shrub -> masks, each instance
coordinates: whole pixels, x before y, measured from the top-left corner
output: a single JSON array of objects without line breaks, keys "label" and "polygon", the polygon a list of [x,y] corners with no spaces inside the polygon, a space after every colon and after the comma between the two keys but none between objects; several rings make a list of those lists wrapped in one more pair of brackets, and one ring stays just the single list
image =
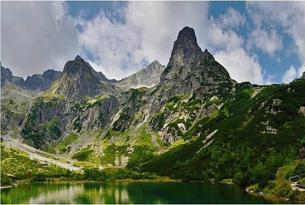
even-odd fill
[{"label": "shrub", "polygon": [[84,168],[84,174],[86,179],[98,180],[101,181],[106,179],[106,177],[105,172],[104,172],[98,168]]}]

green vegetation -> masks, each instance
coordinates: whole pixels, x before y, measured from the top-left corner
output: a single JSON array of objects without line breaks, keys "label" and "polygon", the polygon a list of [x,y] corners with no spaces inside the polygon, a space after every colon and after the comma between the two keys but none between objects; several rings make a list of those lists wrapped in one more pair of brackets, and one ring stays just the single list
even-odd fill
[{"label": "green vegetation", "polygon": [[8,148],[2,145],[1,146],[1,179],[4,179],[3,183],[11,183],[11,180],[28,179],[36,180],[45,178],[66,176],[67,177],[73,175],[70,171],[63,169],[54,165],[47,164],[47,163],[43,164],[35,160],[31,160],[26,153],[20,151],[15,149]]},{"label": "green vegetation", "polygon": [[268,181],[268,183],[263,190],[265,193],[283,197],[288,197],[297,201],[305,201],[305,193],[297,190],[292,190],[291,185],[292,182],[289,179],[290,177],[295,176],[299,174],[303,174],[302,178],[297,178],[296,182],[303,182],[301,181],[305,179],[304,173],[305,173],[303,169],[304,169],[305,162],[304,161],[296,160],[289,164],[279,168],[276,174],[276,176],[274,180]]},{"label": "green vegetation", "polygon": [[41,112],[45,115],[55,108],[59,106],[62,101],[56,98],[49,101],[45,102],[43,97],[37,97],[34,101],[32,106],[29,111],[27,117],[26,122],[20,134],[32,145],[37,148],[42,147],[45,140],[55,140],[60,138],[61,136],[60,122],[58,118],[50,116],[45,116],[48,120],[44,123],[38,123],[41,117]]},{"label": "green vegetation", "polygon": [[91,157],[94,151],[92,150],[90,146],[89,146],[87,147],[86,147],[82,149],[72,156],[72,159],[76,159],[80,161],[89,161],[90,155]]},{"label": "green vegetation", "polygon": [[[148,162],[142,165],[141,170],[153,172],[162,175],[189,180],[198,179],[214,179],[218,181],[229,178],[232,178],[235,182],[244,187],[256,184],[258,189],[261,190],[268,186],[268,182],[275,179],[277,171],[280,167],[287,165],[291,163],[298,158],[305,132],[305,117],[299,113],[300,106],[304,106],[305,98],[305,81],[295,81],[288,85],[269,86],[264,88],[258,87],[252,87],[247,84],[236,84],[236,90],[224,103],[220,110],[216,112],[209,117],[197,121],[186,134],[181,133],[183,138],[188,139],[192,136],[198,134],[200,138],[196,138],[188,143],[182,144],[171,149],[163,154],[156,156]],[[205,148],[202,148],[205,137],[215,130],[219,130],[213,137],[212,143]],[[260,89],[260,92],[254,93],[256,89]],[[303,171],[302,166],[299,170]]]},{"label": "green vegetation", "polygon": [[106,179],[108,180],[123,179],[155,179],[158,177],[154,174],[153,174],[145,172],[139,172],[132,170],[128,169],[116,168],[108,168],[104,170]]},{"label": "green vegetation", "polygon": [[78,139],[78,137],[75,133],[71,133],[64,138],[64,139],[59,142],[57,146],[61,153],[63,153],[67,151],[67,147],[72,143]]}]

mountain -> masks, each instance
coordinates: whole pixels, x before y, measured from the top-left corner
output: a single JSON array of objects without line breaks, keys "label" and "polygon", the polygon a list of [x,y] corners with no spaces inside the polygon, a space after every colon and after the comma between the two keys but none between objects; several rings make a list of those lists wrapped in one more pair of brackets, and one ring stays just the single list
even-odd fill
[{"label": "mountain", "polygon": [[23,86],[24,82],[23,78],[22,77],[18,77],[14,76],[13,75],[10,69],[8,68],[4,68],[1,64],[1,87],[2,87],[6,84],[13,84],[19,86]]},{"label": "mountain", "polygon": [[112,92],[113,87],[107,83],[107,78],[101,73],[95,71],[90,65],[90,64],[85,61],[78,54],[75,59],[66,63],[63,70],[63,74],[59,80],[55,88],[54,92],[60,95],[62,95],[68,98],[78,98],[86,96],[95,96],[101,94],[102,92],[107,93]]},{"label": "mountain", "polygon": [[1,87],[2,87],[7,84],[12,84],[21,88],[31,91],[44,91],[48,89],[54,81],[55,81],[61,76],[61,72],[60,71],[50,70],[45,71],[42,75],[40,74],[35,74],[31,76],[28,76],[26,80],[25,80],[21,77],[17,77],[13,75],[10,69],[6,68],[5,68],[1,66]]},{"label": "mountain", "polygon": [[131,88],[135,88],[146,87],[150,88],[156,85],[160,82],[160,77],[165,67],[166,66],[161,65],[158,61],[153,61],[153,62],[148,65],[148,66],[133,74],[117,82],[116,85],[123,88],[127,90]]},{"label": "mountain", "polygon": [[[51,84],[50,88],[32,98],[28,98],[28,109],[18,112],[12,117],[12,111],[21,105],[13,100],[0,108],[8,110],[5,123],[10,122],[5,131],[9,134],[12,129],[27,144],[67,158],[77,160],[76,164],[85,169],[89,167],[102,168],[107,177],[118,169],[118,177],[140,177],[148,173],[186,180],[195,180],[232,181],[242,187],[253,192],[271,194],[305,201],[305,194],[297,189],[292,189],[291,177],[297,176],[297,184],[304,184],[305,128],[305,79],[298,79],[289,84],[273,85],[253,85],[248,82],[238,83],[230,77],[227,71],[206,48],[203,52],[198,45],[194,29],[186,27],[180,31],[174,44],[168,64],[165,68],[155,61],[145,69],[119,82],[110,81],[101,73],[97,72],[79,56],[67,62],[60,77]],[[5,70],[7,79],[11,79],[9,71]],[[148,86],[150,81],[157,84],[153,86]],[[126,90],[122,87],[134,87]],[[161,76],[158,84],[157,76]]]},{"label": "mountain", "polygon": [[28,76],[24,83],[23,82],[23,87],[30,90],[37,90],[44,91],[48,89],[51,85],[52,83],[58,79],[59,79],[62,74],[62,72],[53,70],[46,70],[42,75],[40,74],[35,74],[31,76]]}]

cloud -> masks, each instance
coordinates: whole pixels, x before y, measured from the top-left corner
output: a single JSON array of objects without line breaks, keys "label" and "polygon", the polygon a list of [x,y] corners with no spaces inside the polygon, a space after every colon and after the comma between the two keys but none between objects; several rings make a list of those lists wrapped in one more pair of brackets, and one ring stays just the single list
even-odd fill
[{"label": "cloud", "polygon": [[265,25],[269,26],[272,25],[280,26],[281,30],[287,34],[292,38],[296,48],[297,48],[297,52],[300,60],[305,64],[305,2],[276,2],[278,3],[270,2],[247,2],[247,9],[253,20],[258,26]]},{"label": "cloud", "polygon": [[282,77],[282,82],[285,83],[289,83],[294,80],[297,76],[297,70],[293,67],[295,66],[290,66],[290,68],[286,71]]},{"label": "cloud", "polygon": [[304,71],[305,73],[305,66],[302,66],[298,69],[297,70],[294,66],[290,66],[288,70],[283,74],[282,78],[282,82],[285,83],[289,83],[294,80],[301,77],[303,73]]},{"label": "cloud", "polygon": [[253,83],[260,84],[264,83],[262,71],[262,69],[256,58],[253,56],[249,56],[249,54],[242,48],[236,48],[236,49],[224,51],[220,51],[215,54],[215,59],[221,63],[229,72],[231,77],[239,82],[250,81]]},{"label": "cloud", "polygon": [[241,13],[232,8],[229,8],[225,14],[219,16],[217,19],[216,23],[222,27],[222,28],[227,29],[237,28],[244,25],[246,21],[245,17],[244,16],[240,14]]},{"label": "cloud", "polygon": [[282,39],[276,31],[277,30],[271,29],[273,30],[268,31],[258,28],[254,30],[250,33],[248,44],[248,47],[253,48],[257,48],[264,52],[264,53],[268,54],[272,56],[277,51],[281,50],[283,46]]},{"label": "cloud", "polygon": [[65,4],[61,2],[1,2],[2,11],[1,30],[1,47],[2,53],[1,60],[4,66],[12,68],[15,75],[26,76],[35,73],[40,73],[49,68],[61,69],[66,61],[74,57],[79,51],[78,41],[73,19],[67,15]]},{"label": "cloud", "polygon": [[[173,43],[177,36],[178,31],[187,25],[195,28],[197,34],[204,30],[207,23],[208,4],[205,2],[129,2],[124,9],[120,9],[120,16],[125,16],[125,22],[121,22],[111,19],[103,13],[100,14],[90,21],[80,19],[80,23],[83,29],[79,37],[82,47],[94,54],[96,66],[109,77],[119,79],[139,69],[145,64],[157,59],[164,64],[168,63]],[[203,36],[198,35],[198,40],[203,46],[205,43]]]},{"label": "cloud", "polygon": [[223,65],[228,71],[231,77],[239,82],[249,81],[253,83],[262,84],[266,83],[264,79],[261,65],[260,65],[256,56],[250,54],[244,49],[245,41],[243,37],[237,34],[233,29],[243,25],[244,21],[241,14],[235,10],[231,9],[228,9],[227,13],[223,15],[216,19],[211,18],[210,22],[210,26],[208,32],[208,40],[209,44],[215,51],[215,59]]}]

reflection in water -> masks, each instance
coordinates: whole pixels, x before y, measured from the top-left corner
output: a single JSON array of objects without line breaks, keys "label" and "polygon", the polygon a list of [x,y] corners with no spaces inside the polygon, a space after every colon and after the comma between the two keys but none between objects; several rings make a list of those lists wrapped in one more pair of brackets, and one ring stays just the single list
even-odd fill
[{"label": "reflection in water", "polygon": [[161,182],[120,182],[90,183],[76,182],[74,183],[52,183],[34,184],[22,185],[15,188],[4,190],[1,193],[1,203],[29,203],[33,204],[46,203],[54,204],[55,203],[80,203],[84,204],[93,203],[266,203],[266,201],[260,198],[249,195],[235,186],[230,185],[214,184],[198,182],[187,183],[173,182],[169,182],[165,183]]}]

